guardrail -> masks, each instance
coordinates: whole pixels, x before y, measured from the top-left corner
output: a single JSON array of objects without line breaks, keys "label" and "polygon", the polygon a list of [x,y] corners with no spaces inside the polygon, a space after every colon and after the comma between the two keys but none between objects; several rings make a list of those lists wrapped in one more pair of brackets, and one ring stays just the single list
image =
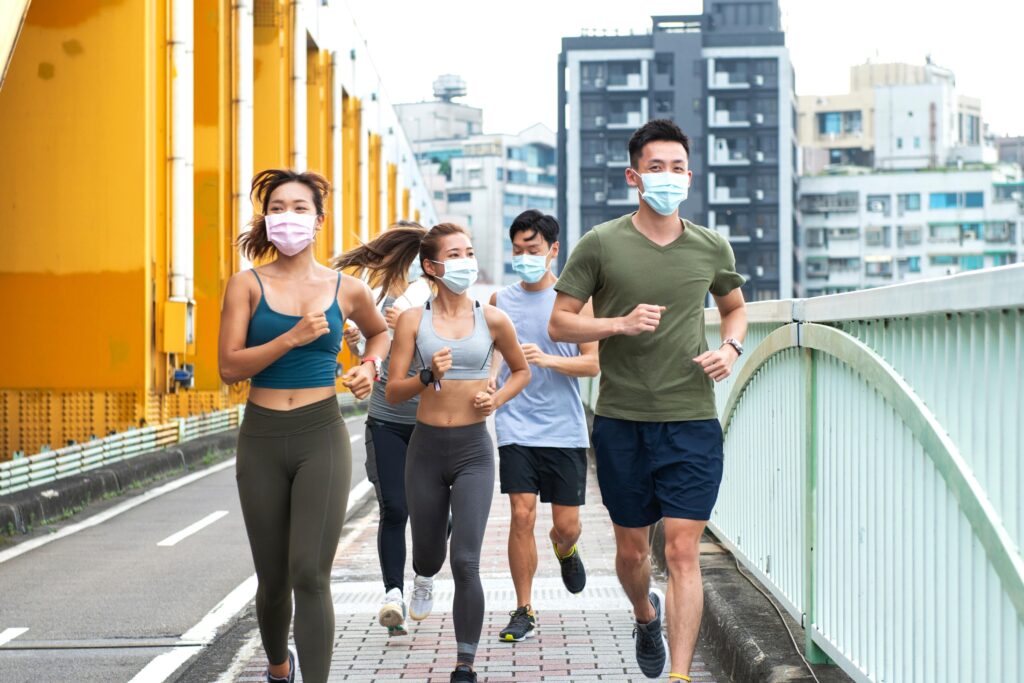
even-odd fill
[{"label": "guardrail", "polygon": [[[833,660],[857,681],[1017,680],[1024,669],[1024,505],[1024,264],[833,296],[750,304],[747,351],[716,391],[725,437],[725,476],[709,527],[806,629],[805,653],[815,661]],[[719,345],[719,314],[710,308],[704,317],[710,347]],[[598,392],[586,385],[585,398],[593,400]]]},{"label": "guardrail", "polygon": [[191,440],[209,434],[233,428],[240,423],[244,407],[240,405],[229,409],[203,415],[177,419],[157,426],[136,429],[26,457],[22,457],[0,463],[0,496],[34,486],[102,467],[177,443]]}]

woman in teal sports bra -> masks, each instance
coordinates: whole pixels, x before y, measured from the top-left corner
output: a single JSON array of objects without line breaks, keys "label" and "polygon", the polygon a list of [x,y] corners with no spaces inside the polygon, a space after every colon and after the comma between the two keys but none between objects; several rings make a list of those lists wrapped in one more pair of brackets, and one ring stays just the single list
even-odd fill
[{"label": "woman in teal sports bra", "polygon": [[313,244],[324,219],[324,201],[330,185],[320,174],[266,169],[253,178],[252,193],[256,215],[237,242],[244,255],[254,263],[276,255],[275,261],[231,276],[225,294],[219,338],[220,377],[229,384],[251,379],[249,397],[238,439],[236,473],[239,496],[258,581],[256,605],[262,641],[268,657],[267,681],[295,681],[295,657],[287,648],[294,590],[296,648],[304,682],[327,682],[334,642],[334,610],[330,588],[330,572],[344,519],[351,476],[350,438],[338,407],[335,387],[337,363],[345,319],[354,321],[367,339],[366,354],[361,363],[344,374],[341,381],[358,398],[369,396],[376,374],[375,365],[389,348],[386,323],[376,307],[370,290],[363,282],[315,262]]}]

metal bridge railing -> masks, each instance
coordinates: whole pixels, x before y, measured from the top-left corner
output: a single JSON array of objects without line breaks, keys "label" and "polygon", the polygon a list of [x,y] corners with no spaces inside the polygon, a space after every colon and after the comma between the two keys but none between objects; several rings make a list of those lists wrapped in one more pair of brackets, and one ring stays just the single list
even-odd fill
[{"label": "metal bridge railing", "polygon": [[[729,379],[715,386],[725,435],[725,476],[710,528],[807,630],[806,653],[819,662],[829,657],[858,681],[1018,680],[1024,668],[1024,503],[1024,264],[839,295],[750,305],[747,350]],[[719,314],[710,308],[704,318],[710,347],[719,345]],[[584,386],[585,399],[596,398],[596,388]]]}]

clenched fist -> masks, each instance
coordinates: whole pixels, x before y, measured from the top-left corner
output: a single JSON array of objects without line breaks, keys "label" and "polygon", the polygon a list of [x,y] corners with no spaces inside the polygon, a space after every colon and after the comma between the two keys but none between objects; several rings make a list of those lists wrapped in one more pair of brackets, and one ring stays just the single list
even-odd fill
[{"label": "clenched fist", "polygon": [[623,325],[622,334],[629,336],[635,336],[646,333],[652,333],[658,328],[661,318],[663,312],[668,309],[664,306],[660,306],[645,304],[639,304],[629,315],[622,318]]},{"label": "clenched fist", "polygon": [[453,363],[452,358],[452,351],[450,347],[444,347],[433,355],[431,366],[435,381],[439,381],[447,371],[451,369]]},{"label": "clenched fist", "polygon": [[484,416],[488,416],[493,413],[497,406],[495,405],[494,394],[487,392],[478,392],[474,398],[474,408],[480,412]]},{"label": "clenched fist", "polygon": [[330,332],[329,326],[324,312],[306,313],[288,333],[294,346],[304,346],[314,341],[321,336]]}]

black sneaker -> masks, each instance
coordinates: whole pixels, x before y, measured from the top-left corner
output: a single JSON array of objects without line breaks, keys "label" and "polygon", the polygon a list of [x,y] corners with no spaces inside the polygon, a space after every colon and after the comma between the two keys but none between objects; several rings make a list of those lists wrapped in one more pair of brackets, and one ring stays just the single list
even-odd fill
[{"label": "black sneaker", "polygon": [[569,592],[573,594],[578,594],[584,590],[586,583],[586,572],[579,553],[578,545],[574,545],[567,557],[563,557],[559,556],[557,545],[552,539],[552,546],[554,553],[560,564],[561,572],[563,583]]},{"label": "black sneaker", "polygon": [[511,619],[507,627],[499,633],[499,639],[508,642],[520,642],[533,635],[536,627],[536,617],[531,608],[528,604],[527,606],[521,607],[510,613]]},{"label": "black sneaker", "polygon": [[468,665],[458,665],[454,671],[450,674],[450,683],[477,683],[477,675]]},{"label": "black sneaker", "polygon": [[662,628],[662,598],[658,591],[650,591],[649,596],[655,612],[655,618],[647,624],[636,623],[633,632],[636,654],[637,664],[647,678],[659,678],[664,670],[667,658],[667,646]]},{"label": "black sneaker", "polygon": [[267,683],[294,683],[295,679],[295,654],[289,649],[289,673],[287,677],[276,677],[271,675],[268,668],[266,672],[266,679]]}]

